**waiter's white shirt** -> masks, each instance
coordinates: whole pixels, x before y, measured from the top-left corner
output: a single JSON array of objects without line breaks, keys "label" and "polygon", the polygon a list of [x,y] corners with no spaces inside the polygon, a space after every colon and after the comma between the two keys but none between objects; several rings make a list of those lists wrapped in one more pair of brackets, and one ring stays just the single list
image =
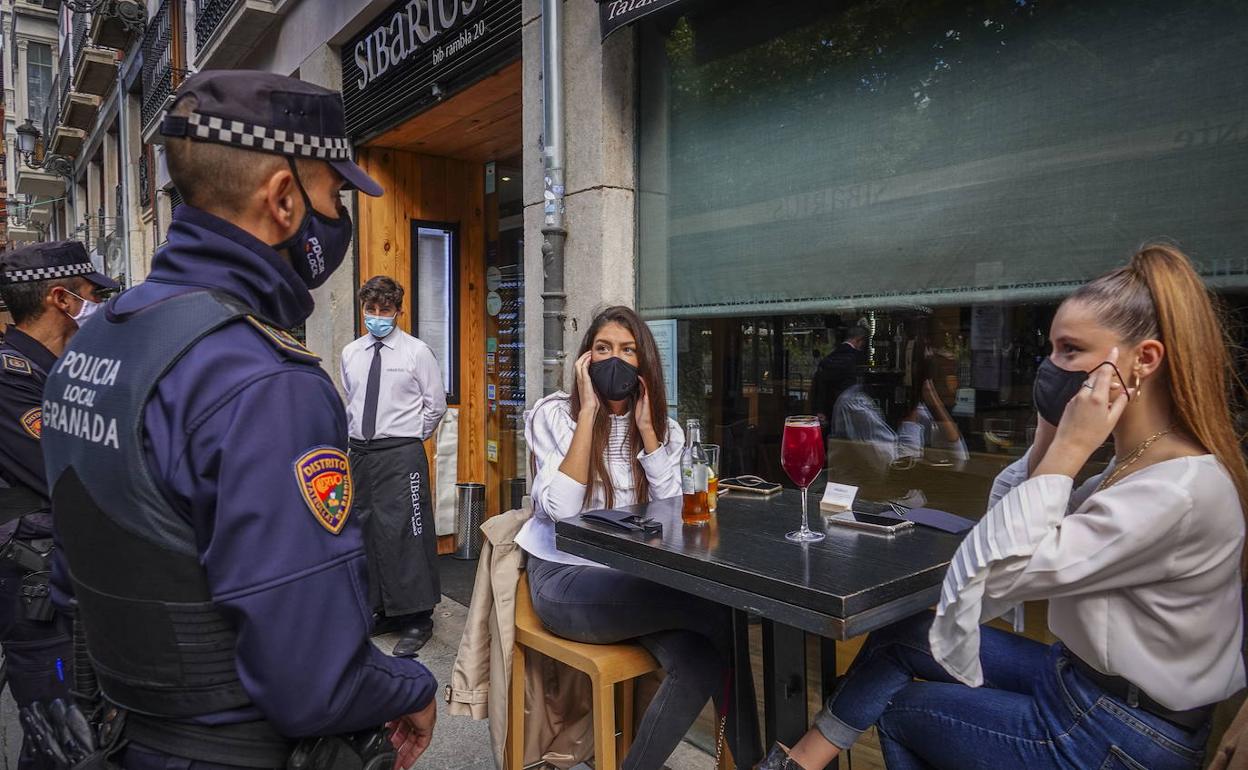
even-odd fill
[{"label": "waiter's white shirt", "polygon": [[995,480],[990,510],[962,542],[947,573],[930,638],[932,654],[952,676],[974,687],[984,682],[979,657],[979,625],[1022,600],[1049,599],[1048,627],[1071,651],[1102,673],[1125,677],[1167,708],[1185,710],[1224,700],[1246,684],[1241,651],[1242,623],[1240,559],[1246,531],[1234,481],[1213,454],[1165,460],[1129,475],[1103,491],[1095,491],[1103,476],[1092,478],[1075,490],[1070,477],[1054,475],[1027,476],[1027,456],[1010,466]]},{"label": "waiter's white shirt", "polygon": [[[427,344],[396,327],[391,333],[381,340],[381,371],[374,439],[391,438],[416,438],[424,440],[432,435],[447,409],[446,396],[438,361]],[[369,333],[344,347],[341,363],[341,378],[346,395],[349,434],[352,439],[364,440],[362,428],[368,377],[374,353],[373,346],[378,340]]]}]

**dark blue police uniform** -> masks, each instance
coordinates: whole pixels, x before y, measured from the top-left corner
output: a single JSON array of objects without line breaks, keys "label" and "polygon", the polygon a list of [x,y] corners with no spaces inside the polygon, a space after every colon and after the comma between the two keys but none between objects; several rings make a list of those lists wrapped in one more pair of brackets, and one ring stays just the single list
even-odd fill
[{"label": "dark blue police uniform", "polygon": [[[42,451],[40,444],[44,384],[57,358],[44,344],[12,324],[5,329],[0,348],[0,562],[0,642],[3,646],[7,681],[18,707],[69,696],[67,674],[71,651],[69,636],[51,615],[52,608],[46,597],[48,589],[47,555],[52,543],[52,524]],[[102,288],[117,289],[115,282],[96,272],[82,243],[72,242],[34,244],[0,255],[0,288],[82,276]],[[18,766],[24,768],[39,767],[46,764],[25,746]]]},{"label": "dark blue police uniform", "polygon": [[[283,741],[370,729],[429,705],[437,684],[423,664],[386,656],[368,641],[371,624],[362,525],[350,512],[354,494],[346,458],[347,425],[342,402],[318,360],[290,334],[314,309],[308,283],[287,257],[231,223],[188,205],[179,207],[146,281],[115,299],[72,343],[48,388],[44,433],[54,507],[85,511],[56,523],[65,562],[55,565],[57,587],[75,597],[105,699],[127,711],[125,767],[284,767]],[[268,73],[206,72],[187,80],[177,98],[194,92],[200,109],[190,120],[166,118],[165,132],[331,162],[353,186],[372,193],[380,188],[339,154],[316,154],[321,148],[347,147],[339,94]],[[305,120],[311,133],[296,133],[290,120]],[[77,399],[56,395],[76,384]]]}]

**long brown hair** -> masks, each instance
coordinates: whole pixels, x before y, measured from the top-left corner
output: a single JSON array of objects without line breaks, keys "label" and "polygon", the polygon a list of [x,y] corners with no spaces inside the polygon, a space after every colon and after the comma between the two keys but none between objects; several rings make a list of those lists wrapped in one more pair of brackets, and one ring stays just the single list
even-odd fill
[{"label": "long brown hair", "polygon": [[1248,469],[1232,419],[1231,400],[1243,397],[1245,391],[1230,353],[1234,345],[1227,332],[1220,303],[1209,291],[1182,250],[1167,244],[1148,244],[1136,253],[1128,265],[1113,271],[1080,288],[1070,297],[1089,303],[1104,324],[1132,344],[1148,339],[1158,339],[1165,347],[1163,375],[1173,406],[1177,427],[1196,440],[1222,463],[1234,481],[1244,515],[1248,519]]},{"label": "long brown hair", "polygon": [[[596,314],[583,338],[577,358],[590,351],[599,331],[608,323],[616,323],[631,333],[636,343],[636,352],[640,378],[644,381],[649,395],[653,423],[657,438],[662,443],[666,441],[668,425],[666,395],[658,349],[650,329],[633,310],[625,306],[612,306]],[[601,482],[605,492],[605,505],[609,508],[614,506],[614,488],[607,468],[605,453],[610,432],[610,415],[605,403],[597,413],[593,428],[588,482],[584,502],[590,504],[595,483]],[[637,458],[643,447],[640,431],[632,415],[639,396],[635,394],[628,399],[630,461],[637,503],[648,502],[648,479]],[[571,390],[571,412],[574,418],[579,415],[581,406],[579,388],[573,386]]]}]

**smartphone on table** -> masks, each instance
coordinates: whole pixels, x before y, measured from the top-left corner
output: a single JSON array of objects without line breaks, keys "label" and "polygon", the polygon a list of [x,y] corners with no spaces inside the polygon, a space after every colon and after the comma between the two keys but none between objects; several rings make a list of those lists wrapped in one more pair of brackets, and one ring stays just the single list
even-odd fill
[{"label": "smartphone on table", "polygon": [[880,534],[891,535],[913,527],[913,522],[902,518],[890,505],[856,500],[851,511],[845,511],[828,517],[827,522]]}]

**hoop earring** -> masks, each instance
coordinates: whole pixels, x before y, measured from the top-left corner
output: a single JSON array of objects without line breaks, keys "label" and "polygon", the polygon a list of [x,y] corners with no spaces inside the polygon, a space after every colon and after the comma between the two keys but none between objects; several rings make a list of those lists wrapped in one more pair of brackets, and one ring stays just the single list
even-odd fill
[{"label": "hoop earring", "polygon": [[1142,379],[1138,369],[1135,373],[1134,398],[1135,401],[1142,397]]}]

